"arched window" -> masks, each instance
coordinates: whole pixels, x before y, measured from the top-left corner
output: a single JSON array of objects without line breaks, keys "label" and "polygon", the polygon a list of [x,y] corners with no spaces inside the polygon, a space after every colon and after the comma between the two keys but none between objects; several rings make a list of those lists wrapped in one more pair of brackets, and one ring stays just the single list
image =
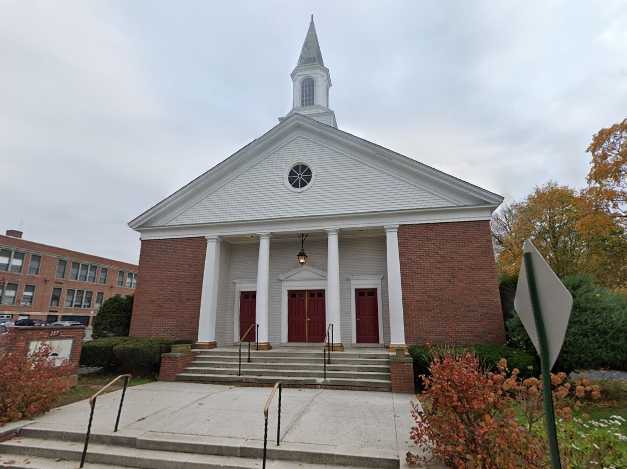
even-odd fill
[{"label": "arched window", "polygon": [[309,106],[314,105],[314,89],[315,83],[312,77],[307,77],[302,80],[301,87],[301,106]]}]

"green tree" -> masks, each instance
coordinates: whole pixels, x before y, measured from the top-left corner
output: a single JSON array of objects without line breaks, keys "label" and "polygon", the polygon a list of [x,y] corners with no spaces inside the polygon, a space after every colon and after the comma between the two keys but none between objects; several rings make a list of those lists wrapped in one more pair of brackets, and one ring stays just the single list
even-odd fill
[{"label": "green tree", "polygon": [[93,337],[96,338],[118,336],[128,336],[129,332],[132,313],[133,299],[133,295],[123,296],[117,295],[106,300],[100,308],[94,321],[93,330]]}]

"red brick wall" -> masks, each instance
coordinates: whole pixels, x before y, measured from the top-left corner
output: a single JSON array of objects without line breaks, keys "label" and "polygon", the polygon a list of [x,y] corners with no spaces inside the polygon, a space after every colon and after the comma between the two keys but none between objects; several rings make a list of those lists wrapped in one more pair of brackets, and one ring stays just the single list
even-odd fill
[{"label": "red brick wall", "polygon": [[83,341],[85,334],[85,328],[81,326],[77,327],[64,327],[56,328],[47,327],[10,327],[8,333],[0,335],[0,352],[14,353],[24,355],[28,354],[31,341],[42,341],[42,342],[66,339],[72,339],[72,348],[70,354],[71,374],[76,374],[79,364]]},{"label": "red brick wall", "polygon": [[166,353],[161,355],[161,361],[159,375],[159,381],[175,381],[178,374],[183,372],[186,367],[192,362],[193,358],[192,351],[184,353]]},{"label": "red brick wall", "polygon": [[403,393],[415,393],[413,362],[411,357],[393,357],[390,361],[390,375],[392,392]]},{"label": "red brick wall", "polygon": [[[131,272],[135,273],[139,270],[136,265],[30,241],[28,240],[0,235],[0,246],[25,253],[24,262],[21,273],[17,273],[0,271],[0,283],[14,283],[18,285],[15,305],[0,305],[0,312],[5,313],[12,313],[16,319],[19,314],[26,314],[32,318],[46,320],[47,314],[58,315],[60,320],[62,315],[87,316],[92,316],[96,314],[95,300],[98,292],[103,292],[105,300],[116,295],[132,295],[135,289],[117,286],[117,271]],[[64,307],[65,297],[68,289],[83,290],[93,292],[91,308],[82,308]],[[96,282],[70,280],[72,262],[98,265]],[[25,285],[35,285],[35,292],[32,305],[28,306],[20,304]],[[28,268],[33,254],[41,255],[41,261],[39,273],[35,275],[28,274]],[[51,307],[50,304],[53,288],[62,288],[62,294],[59,306]],[[65,278],[56,278],[56,269],[59,258],[67,261]],[[108,268],[107,280],[105,284],[99,283],[100,267]]]},{"label": "red brick wall", "polygon": [[504,341],[504,331],[493,249],[488,221],[472,221],[400,226],[398,231],[405,321],[405,332],[407,344],[439,343],[464,344],[493,342],[500,343]]},{"label": "red brick wall", "polygon": [[135,293],[130,335],[135,336],[162,336],[179,339],[197,340],[197,333],[206,246],[206,240],[202,237],[190,238],[151,240],[143,240],[141,244],[139,275],[140,280]]}]

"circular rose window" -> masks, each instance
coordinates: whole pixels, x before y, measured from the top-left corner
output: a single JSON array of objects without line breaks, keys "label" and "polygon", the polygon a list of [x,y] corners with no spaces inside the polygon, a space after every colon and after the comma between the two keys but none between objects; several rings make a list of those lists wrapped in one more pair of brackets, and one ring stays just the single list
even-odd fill
[{"label": "circular rose window", "polygon": [[291,186],[296,189],[303,189],[311,182],[312,178],[312,172],[310,168],[304,164],[300,163],[293,166],[290,170],[288,174],[288,181]]}]

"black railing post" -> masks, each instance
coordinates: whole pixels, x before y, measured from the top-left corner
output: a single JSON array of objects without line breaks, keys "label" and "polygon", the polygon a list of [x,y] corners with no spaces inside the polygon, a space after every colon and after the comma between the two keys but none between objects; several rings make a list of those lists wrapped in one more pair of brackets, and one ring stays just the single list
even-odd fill
[{"label": "black railing post", "polygon": [[249,339],[248,344],[248,353],[247,362],[250,363],[251,361],[251,342]]},{"label": "black railing post", "polygon": [[[330,324],[331,328],[331,339],[330,352],[333,352],[334,350],[334,336],[333,338],[334,330],[334,324],[332,323]],[[330,359],[330,354],[329,356],[329,361]]]},{"label": "black railing post", "polygon": [[241,376],[241,339],[239,343],[238,361],[238,376]]},{"label": "black railing post", "polygon": [[279,387],[278,408],[278,412],[277,433],[277,446],[281,445],[280,444],[280,434],[281,414],[281,409],[282,389],[282,385],[283,384],[279,383]]},{"label": "black railing post", "polygon": [[327,369],[327,364],[326,360],[327,360],[326,356],[327,352],[327,348],[325,347],[323,350],[323,360],[324,376],[324,380],[328,379],[327,378],[326,367]]},{"label": "black railing post", "polygon": [[89,402],[91,407],[89,420],[86,434],[85,436],[83,452],[81,457],[80,468],[83,468],[85,462],[89,441],[94,412],[95,406],[95,400]]},{"label": "black railing post", "polygon": [[264,427],[264,433],[263,454],[263,464],[262,468],[265,469],[266,467],[266,460],[267,440],[268,421],[268,417],[269,416],[265,415],[264,420],[265,420]]},{"label": "black railing post", "polygon": [[120,402],[117,416],[114,429],[114,432],[117,432],[118,430],[119,423],[123,404],[127,387],[128,385],[129,380],[129,376],[126,376],[124,380],[124,384],[123,388]]},{"label": "black railing post", "polygon": [[259,335],[258,333],[259,329],[259,325],[257,322],[256,327],[256,350],[259,351],[259,343],[258,339]]}]

